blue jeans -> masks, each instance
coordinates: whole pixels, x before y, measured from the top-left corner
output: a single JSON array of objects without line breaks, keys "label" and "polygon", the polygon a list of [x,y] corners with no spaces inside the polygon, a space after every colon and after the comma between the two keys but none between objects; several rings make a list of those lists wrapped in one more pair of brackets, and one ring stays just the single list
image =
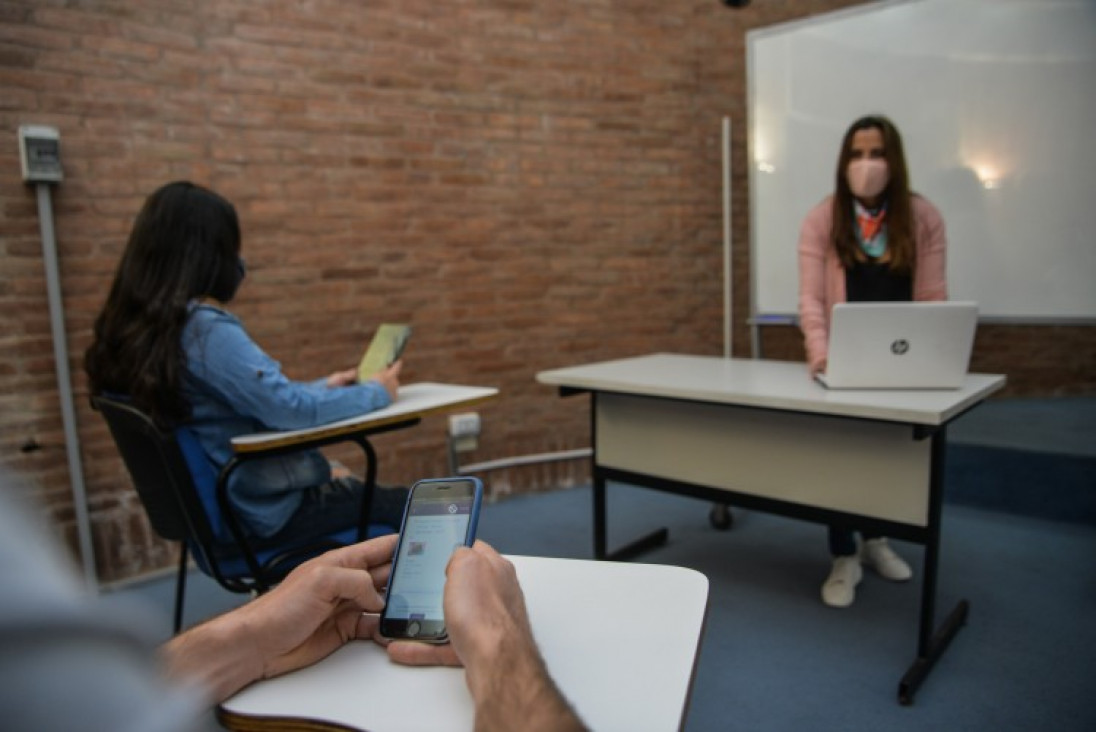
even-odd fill
[{"label": "blue jeans", "polygon": [[[857,551],[857,545],[854,531],[837,526],[830,525],[829,530],[828,541],[831,555],[835,557],[848,556],[854,555]],[[880,538],[878,534],[861,533],[862,537],[864,541]]]},{"label": "blue jeans", "polygon": [[[280,545],[302,536],[318,536],[338,532],[358,525],[364,488],[363,483],[354,477],[338,478],[306,490],[301,504],[284,527],[270,539],[262,541]],[[406,488],[383,488],[378,485],[373,492],[369,524],[388,524],[394,532],[399,529],[408,492]]]},{"label": "blue jeans", "polygon": [[302,537],[314,537],[335,533],[358,525],[364,485],[353,477],[333,480],[305,490],[300,505],[283,527],[271,537],[257,541],[256,545],[282,546]]}]

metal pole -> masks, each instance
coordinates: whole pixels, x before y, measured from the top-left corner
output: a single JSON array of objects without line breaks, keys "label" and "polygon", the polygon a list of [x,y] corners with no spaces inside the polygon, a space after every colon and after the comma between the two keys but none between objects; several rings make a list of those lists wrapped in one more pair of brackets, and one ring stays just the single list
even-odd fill
[{"label": "metal pole", "polygon": [[49,184],[40,182],[37,186],[37,197],[56,371],[57,383],[65,437],[68,463],[84,578],[90,591],[96,591],[98,587],[84,481],[84,475],[80,454],[70,374],[64,317]]},{"label": "metal pole", "polygon": [[733,322],[732,318],[733,304],[732,228],[731,223],[732,212],[731,119],[725,116],[722,121],[722,133],[723,213],[724,303],[724,358],[731,358],[733,354]]}]

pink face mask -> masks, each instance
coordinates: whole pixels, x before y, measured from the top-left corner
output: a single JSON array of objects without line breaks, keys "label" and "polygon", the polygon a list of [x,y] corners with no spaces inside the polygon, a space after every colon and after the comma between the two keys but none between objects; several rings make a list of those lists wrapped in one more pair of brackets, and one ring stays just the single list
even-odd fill
[{"label": "pink face mask", "polygon": [[877,158],[852,160],[848,165],[847,176],[848,184],[853,194],[859,198],[872,198],[880,194],[886,187],[889,181],[889,170],[885,160]]}]

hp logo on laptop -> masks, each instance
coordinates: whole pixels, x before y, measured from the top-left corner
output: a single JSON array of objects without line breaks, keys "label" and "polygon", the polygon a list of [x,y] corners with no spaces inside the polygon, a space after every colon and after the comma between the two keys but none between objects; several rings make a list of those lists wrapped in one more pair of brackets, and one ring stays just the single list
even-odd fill
[{"label": "hp logo on laptop", "polygon": [[907,340],[903,339],[896,339],[891,345],[891,350],[894,355],[903,355],[909,351],[909,344]]}]

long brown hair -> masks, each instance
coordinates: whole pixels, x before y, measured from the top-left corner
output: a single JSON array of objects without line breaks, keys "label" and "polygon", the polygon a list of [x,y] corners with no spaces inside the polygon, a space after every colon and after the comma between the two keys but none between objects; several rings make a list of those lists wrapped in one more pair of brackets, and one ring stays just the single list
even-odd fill
[{"label": "long brown hair", "polygon": [[887,207],[886,219],[888,248],[891,255],[889,266],[892,272],[913,274],[916,264],[916,258],[911,197],[907,168],[901,136],[894,124],[883,115],[868,115],[854,121],[845,133],[838,158],[833,203],[832,240],[843,266],[847,269],[856,265],[859,247],[855,231],[856,223],[853,205],[854,197],[847,181],[847,171],[851,158],[851,145],[855,133],[868,129],[878,129],[883,136],[884,155],[889,171],[889,180],[883,194]]},{"label": "long brown hair", "polygon": [[181,387],[186,368],[182,337],[192,299],[209,296],[223,302],[231,300],[242,278],[240,267],[240,232],[236,211],[228,201],[207,189],[182,180],[165,185],[149,196],[137,217],[104,307],[94,323],[94,338],[84,357],[92,393],[107,392],[126,396],[165,428],[188,418],[190,410]]}]

